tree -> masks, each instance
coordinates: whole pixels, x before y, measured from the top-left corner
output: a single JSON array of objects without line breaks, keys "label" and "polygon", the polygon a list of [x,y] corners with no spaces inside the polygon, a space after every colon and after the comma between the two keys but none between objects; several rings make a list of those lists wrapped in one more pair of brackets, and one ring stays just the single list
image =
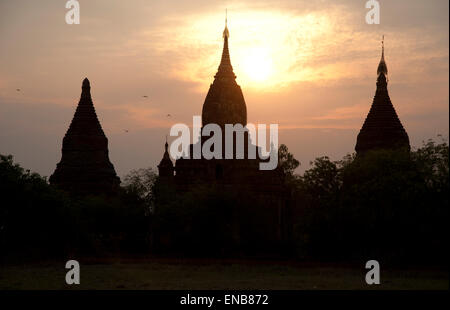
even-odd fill
[{"label": "tree", "polygon": [[296,208],[300,210],[294,217],[295,229],[295,238],[299,251],[313,258],[359,260],[369,256],[375,256],[387,262],[398,262],[406,259],[411,262],[445,262],[448,258],[446,227],[449,219],[448,212],[449,175],[448,146],[446,142],[437,143],[429,141],[415,151],[409,152],[394,150],[373,150],[361,156],[348,155],[341,161],[333,162],[327,157],[320,157],[315,160],[311,169],[307,170],[297,183],[295,200]]},{"label": "tree", "polygon": [[30,257],[37,255],[62,255],[66,244],[73,236],[73,226],[70,220],[65,216],[70,208],[69,198],[63,193],[58,191],[49,185],[46,180],[38,174],[24,169],[19,164],[14,163],[13,156],[0,155],[0,255],[8,255],[12,252],[21,252],[21,256]]},{"label": "tree", "polygon": [[300,164],[298,160],[294,158],[293,154],[289,153],[288,147],[284,144],[281,144],[278,150],[278,166],[286,176],[292,177],[294,175],[295,169],[297,169]]},{"label": "tree", "polygon": [[130,171],[124,178],[122,186],[124,187],[127,192],[132,193],[136,195],[142,199],[147,205],[150,211],[152,211],[154,196],[154,191],[158,176],[152,167],[147,168],[142,168]]},{"label": "tree", "polygon": [[431,188],[434,188],[438,191],[448,192],[449,184],[449,147],[446,141],[441,138],[441,143],[437,143],[431,139],[423,143],[422,147],[418,148],[416,152],[412,152],[412,157],[420,172],[423,176],[427,185]]}]

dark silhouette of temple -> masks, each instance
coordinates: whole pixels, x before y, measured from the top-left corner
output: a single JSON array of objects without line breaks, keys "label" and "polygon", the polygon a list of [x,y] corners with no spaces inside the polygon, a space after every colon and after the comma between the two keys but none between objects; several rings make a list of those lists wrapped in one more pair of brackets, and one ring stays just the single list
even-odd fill
[{"label": "dark silhouette of temple", "polygon": [[82,85],[82,93],[75,113],[69,128],[63,138],[62,153],[61,161],[57,165],[56,169],[49,179],[50,183],[61,189],[78,194],[93,194],[110,193],[114,192],[119,188],[120,180],[115,171],[114,167],[109,159],[108,150],[108,140],[103,131],[100,123],[97,117],[90,93],[90,85],[89,80],[85,78]]},{"label": "dark silhouette of temple", "polygon": [[169,183],[173,182],[174,167],[169,155],[168,148],[168,144],[166,140],[165,147],[165,151],[163,155],[163,157],[158,166],[158,169],[160,178],[162,178],[164,182]]},{"label": "dark silhouette of temple", "polygon": [[231,63],[228,45],[229,32],[226,26],[223,35],[224,43],[221,61],[218,70],[207,94],[202,110],[202,119],[203,125],[210,124],[216,124],[224,128],[225,124],[242,124],[244,127],[247,123],[247,114],[246,105],[241,88],[236,82],[236,78]]},{"label": "dark silhouette of temple", "polygon": [[387,89],[388,79],[387,81],[388,72],[384,56],[384,38],[383,36],[381,58],[377,71],[377,87],[371,108],[358,135],[355,150],[357,154],[362,154],[370,150],[381,149],[401,149],[410,150],[409,140],[408,135],[403,127],[391,102]]},{"label": "dark silhouette of temple", "polygon": [[[222,159],[215,158],[205,159],[202,154],[200,159],[192,159],[194,145],[190,145],[190,158],[178,158],[174,167],[170,159],[167,141],[163,158],[158,166],[160,179],[175,187],[177,192],[185,192],[197,185],[218,186],[229,192],[242,193],[252,202],[246,207],[255,209],[255,214],[263,215],[255,228],[261,236],[261,240],[278,242],[286,239],[288,228],[287,220],[288,216],[289,195],[285,187],[282,171],[278,168],[271,170],[260,170],[259,163],[265,160],[258,155],[260,151],[256,145],[250,144],[254,148],[257,155],[256,159],[249,158],[248,143],[250,138],[247,130],[243,134],[244,158],[238,160],[236,150],[238,137],[235,131],[233,138],[233,159],[225,159],[225,124],[247,126],[247,112],[246,105],[242,91],[236,80],[231,63],[228,44],[229,32],[226,25],[223,34],[223,50],[220,65],[204,101],[202,112],[202,129],[209,124],[217,124],[222,130]],[[202,146],[212,136],[201,136],[198,143]]]},{"label": "dark silhouette of temple", "polygon": [[403,127],[393,106],[390,99],[387,88],[388,79],[387,81],[388,72],[386,63],[384,57],[384,38],[383,36],[382,47],[382,53],[380,62],[377,71],[377,88],[371,108],[358,135],[355,150],[358,155],[366,152],[370,150],[381,149],[401,149],[410,150],[410,145],[408,135]]}]

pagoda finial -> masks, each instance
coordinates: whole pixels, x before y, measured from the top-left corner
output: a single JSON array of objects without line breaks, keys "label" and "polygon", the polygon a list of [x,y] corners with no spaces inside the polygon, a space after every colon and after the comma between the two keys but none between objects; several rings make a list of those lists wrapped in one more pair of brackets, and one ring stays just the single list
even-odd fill
[{"label": "pagoda finial", "polygon": [[225,23],[225,27],[223,33],[223,38],[224,42],[222,56],[220,64],[218,70],[217,75],[216,73],[215,78],[224,78],[229,79],[227,78],[235,79],[236,77],[233,72],[233,69],[231,64],[228,45],[229,31],[227,27],[227,11],[226,9]]},{"label": "pagoda finial", "polygon": [[82,84],[82,88],[90,88],[90,83],[87,77],[83,80]]},{"label": "pagoda finial", "polygon": [[82,86],[82,90],[81,97],[79,105],[92,104],[92,101],[90,92],[91,86],[90,88],[90,83],[87,77],[83,79]]},{"label": "pagoda finial", "polygon": [[223,38],[229,38],[229,31],[227,27],[227,8],[226,10],[225,23],[225,27],[223,33]]},{"label": "pagoda finial", "polygon": [[377,69],[377,76],[381,75],[379,74],[384,74],[387,78],[388,71],[386,63],[384,57],[384,34],[382,37],[382,42],[381,40],[382,46],[382,53],[379,65]]}]

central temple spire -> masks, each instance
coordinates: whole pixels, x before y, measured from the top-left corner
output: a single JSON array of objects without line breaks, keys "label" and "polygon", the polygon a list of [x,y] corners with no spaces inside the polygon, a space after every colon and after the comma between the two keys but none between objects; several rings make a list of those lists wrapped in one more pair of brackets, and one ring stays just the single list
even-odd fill
[{"label": "central temple spire", "polygon": [[230,78],[235,79],[236,77],[233,71],[233,69],[231,63],[228,44],[228,40],[230,35],[229,32],[227,25],[227,12],[226,10],[225,27],[223,33],[223,40],[224,40],[222,56],[220,64],[218,70],[217,74],[215,76],[216,80],[218,78]]},{"label": "central temple spire", "polygon": [[225,24],[225,28],[223,34],[223,38],[227,37],[228,39],[229,35],[229,32],[227,26],[227,9],[226,9]]},{"label": "central temple spire", "polygon": [[240,87],[236,82],[236,78],[231,64],[228,44],[229,32],[227,25],[227,16],[226,14],[225,23],[225,27],[223,33],[223,39],[224,41],[222,55],[219,67],[204,102],[202,110],[202,121],[203,125],[210,124],[217,124],[220,126],[225,126],[225,124],[242,124],[244,127],[247,123],[247,113],[246,106],[242,91]]}]

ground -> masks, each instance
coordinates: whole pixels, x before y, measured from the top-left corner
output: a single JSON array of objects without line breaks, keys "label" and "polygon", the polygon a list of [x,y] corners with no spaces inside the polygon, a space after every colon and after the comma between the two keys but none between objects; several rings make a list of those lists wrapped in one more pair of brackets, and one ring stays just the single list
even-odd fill
[{"label": "ground", "polygon": [[365,275],[366,271],[364,267],[330,264],[304,263],[280,261],[234,260],[143,259],[123,259],[91,260],[80,260],[81,277],[81,284],[69,286],[65,282],[65,261],[58,261],[29,264],[14,264],[0,265],[0,289],[154,289],[176,289],[185,290],[208,289],[271,289],[294,290],[351,289],[449,289],[449,277],[448,270],[424,268],[393,269],[385,270],[381,267],[381,284],[369,286],[365,282]]}]

